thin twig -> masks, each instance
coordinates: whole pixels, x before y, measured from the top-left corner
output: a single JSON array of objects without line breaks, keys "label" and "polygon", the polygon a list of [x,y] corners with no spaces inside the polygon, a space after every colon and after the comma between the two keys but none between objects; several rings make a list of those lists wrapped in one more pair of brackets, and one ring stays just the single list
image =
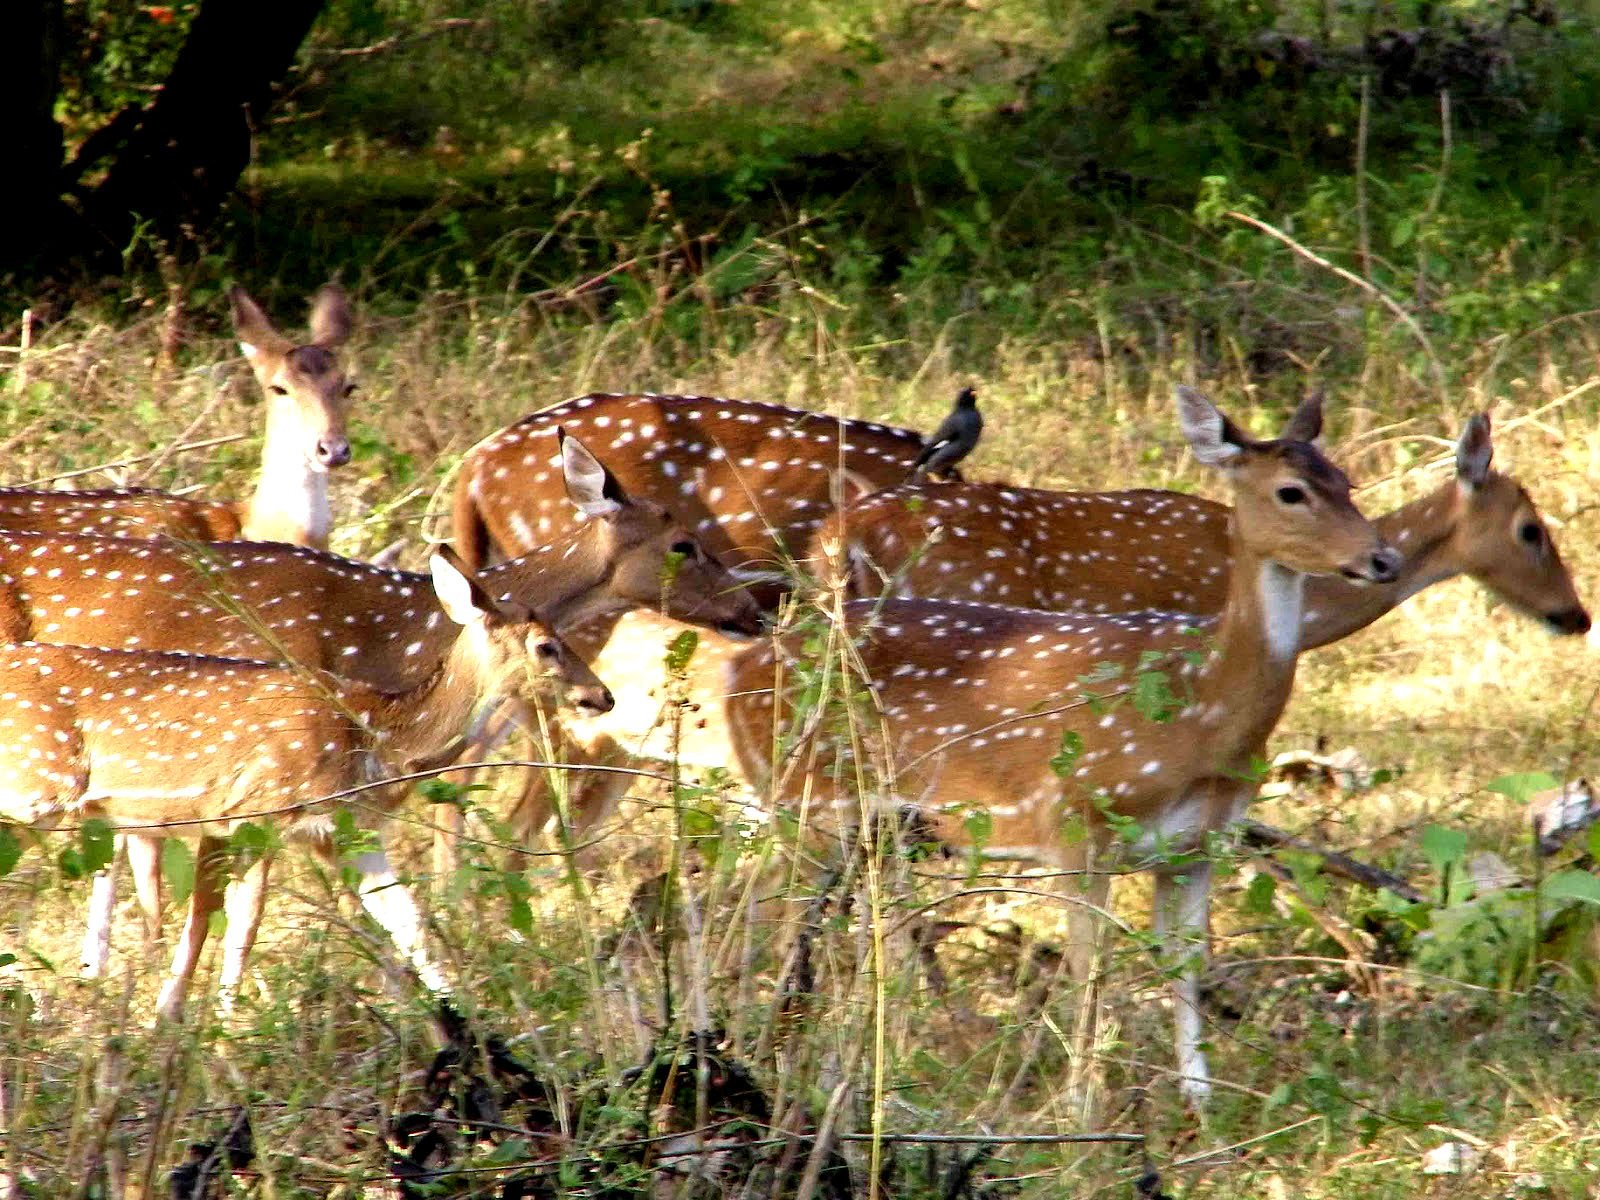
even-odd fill
[{"label": "thin twig", "polygon": [[859,1142],[878,1141],[908,1144],[947,1145],[1001,1145],[1005,1144],[1040,1145],[1090,1143],[1126,1143],[1143,1144],[1147,1137],[1140,1133],[1112,1133],[1108,1132],[1061,1134],[939,1134],[917,1133],[898,1134],[885,1132],[880,1134],[864,1133],[842,1133],[834,1135],[838,1140]]},{"label": "thin twig", "polygon": [[1441,362],[1426,333],[1410,313],[1389,295],[1365,279],[1318,254],[1287,234],[1266,222],[1243,212],[1230,210],[1225,215],[1257,229],[1280,241],[1296,253],[1359,288],[1376,299],[1388,309],[1410,330],[1424,350],[1441,403],[1448,400],[1447,382]]},{"label": "thin twig", "polygon": [[397,33],[364,46],[352,47],[342,47],[313,52],[311,58],[314,63],[323,63],[371,57],[421,42],[448,32],[466,28],[478,28],[487,26],[492,23],[485,19],[457,17],[440,19],[423,29]]},{"label": "thin twig", "polygon": [[1442,90],[1439,95],[1442,140],[1440,161],[1433,188],[1417,228],[1415,299],[1419,305],[1426,304],[1427,234],[1441,204],[1450,166],[1452,153],[1451,110],[1449,90]]},{"label": "thin twig", "polygon": [[99,472],[103,472],[156,459],[164,460],[178,453],[209,448],[243,440],[249,435],[240,433],[220,436],[195,442],[164,447],[156,451],[37,478],[15,486],[28,487],[38,487]]},{"label": "thin twig", "polygon": [[1369,129],[1370,105],[1370,75],[1364,74],[1361,80],[1355,172],[1356,208],[1358,231],[1358,250],[1362,276],[1370,281],[1372,274],[1372,261],[1366,180],[1366,165]]}]

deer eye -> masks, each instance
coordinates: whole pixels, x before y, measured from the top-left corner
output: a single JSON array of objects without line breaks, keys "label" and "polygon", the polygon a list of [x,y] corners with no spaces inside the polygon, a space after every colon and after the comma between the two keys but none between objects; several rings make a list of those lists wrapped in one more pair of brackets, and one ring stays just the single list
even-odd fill
[{"label": "deer eye", "polygon": [[1523,543],[1531,547],[1539,547],[1543,541],[1543,531],[1537,523],[1529,521],[1524,523],[1519,527],[1518,536]]},{"label": "deer eye", "polygon": [[344,386],[342,394],[347,397],[355,393],[358,389],[358,385],[353,382],[347,382]]},{"label": "deer eye", "polygon": [[696,556],[697,550],[695,543],[687,540],[679,540],[670,546],[670,551],[687,559],[691,559]]},{"label": "deer eye", "polygon": [[272,394],[278,396],[286,396],[289,394],[286,388],[277,384],[270,384],[267,390]]},{"label": "deer eye", "polygon": [[553,663],[559,660],[560,656],[559,648],[553,641],[545,640],[538,642],[535,648],[536,653],[540,660],[547,663]]},{"label": "deer eye", "polygon": [[1304,503],[1306,499],[1306,492],[1301,488],[1294,485],[1285,485],[1278,488],[1276,494],[1278,500],[1282,503],[1288,505],[1296,505]]}]

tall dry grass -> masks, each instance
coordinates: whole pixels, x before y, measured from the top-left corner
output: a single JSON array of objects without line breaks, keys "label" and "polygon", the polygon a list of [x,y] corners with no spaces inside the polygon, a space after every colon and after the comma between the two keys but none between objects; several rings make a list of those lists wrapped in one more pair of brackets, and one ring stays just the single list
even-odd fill
[{"label": "tall dry grass", "polygon": [[[1068,1079],[1090,1067],[1106,1086],[1103,1128],[1148,1135],[1150,1156],[1181,1195],[1421,1195],[1420,1153],[1446,1139],[1487,1151],[1480,1175],[1455,1181],[1453,1195],[1541,1194],[1578,1195],[1594,1154],[1592,996],[1548,982],[1500,991],[1410,972],[1362,928],[1372,899],[1308,878],[1263,910],[1246,904],[1254,869],[1243,855],[1219,887],[1213,1043],[1222,1096],[1198,1127],[1175,1099],[1160,970],[1142,937],[1144,896],[1137,882],[1122,886],[1101,988],[1111,1010],[1090,1064],[1072,1057],[1072,1021],[1080,1003],[1050,950],[1063,922],[1035,879],[914,856],[853,859],[826,904],[817,894],[827,865],[743,813],[737,796],[636,783],[633,803],[582,852],[547,846],[521,875],[502,870],[509,834],[496,820],[509,769],[456,878],[440,882],[434,932],[480,1022],[505,1035],[545,1081],[572,1159],[654,1128],[643,1094],[620,1089],[602,1106],[581,1085],[618,1078],[671,1035],[714,1026],[796,1128],[1051,1133],[1079,1128]],[[1099,341],[986,331],[995,350],[979,362],[961,351],[962,329],[859,325],[795,288],[776,305],[708,310],[691,334],[672,334],[656,319],[588,323],[485,297],[440,296],[409,312],[373,307],[350,352],[359,372],[354,462],[336,478],[337,550],[363,555],[403,538],[411,563],[441,527],[437,494],[470,444],[523,413],[590,389],[743,395],[929,428],[961,384],[977,383],[990,423],[968,474],[1051,487],[1209,486],[1184,456],[1167,405],[1171,380],[1194,379],[1264,432],[1301,384]],[[287,855],[252,978],[255,997],[236,1026],[146,1030],[157,971],[126,920],[111,982],[92,988],[73,978],[86,888],[59,875],[48,840],[0,883],[0,948],[16,956],[0,999],[6,1124],[0,1160],[39,1195],[93,1194],[109,1168],[154,1188],[185,1138],[210,1134],[230,1104],[252,1105],[261,1157],[239,1195],[387,1195],[378,1130],[414,1102],[433,1041],[418,998],[386,996],[370,966],[380,943],[337,905],[340,882]],[[1467,829],[1474,845],[1528,868],[1518,806],[1483,786],[1512,771],[1594,769],[1596,648],[1547,637],[1459,582],[1429,591],[1363,634],[1309,656],[1273,747],[1348,746],[1395,776],[1366,792],[1299,791],[1263,806],[1264,817],[1435,886],[1416,836],[1430,822]],[[209,313],[191,320],[177,366],[157,367],[161,313],[130,321],[77,320],[46,331],[0,384],[9,483],[130,460],[71,478],[74,485],[143,484],[243,495],[258,431],[248,374]],[[1359,383],[1333,388],[1330,451],[1363,482],[1362,507],[1382,512],[1432,487],[1467,413],[1494,401],[1497,465],[1520,476],[1543,508],[1586,595],[1600,572],[1595,525],[1600,433],[1584,343],[1553,343],[1527,377],[1468,379],[1446,412],[1400,361],[1367,361]],[[1028,1194],[1125,1195],[1144,1160],[1124,1147],[1001,1146],[977,1173]],[[933,1195],[931,1156],[872,1141],[845,1144],[862,1194]],[[953,922],[940,954],[949,990],[927,988],[904,919],[915,910]],[[650,928],[661,898],[638,885],[665,870],[677,914],[669,941]],[[401,836],[420,870],[430,814],[420,801],[404,815]],[[1355,969],[1328,929],[1348,930],[1375,965]],[[743,1194],[724,1181],[676,1184],[684,1194]],[[807,944],[809,987],[785,972]],[[1258,1138],[1245,1153],[1195,1153]],[[176,447],[234,435],[241,440],[191,451]]]}]

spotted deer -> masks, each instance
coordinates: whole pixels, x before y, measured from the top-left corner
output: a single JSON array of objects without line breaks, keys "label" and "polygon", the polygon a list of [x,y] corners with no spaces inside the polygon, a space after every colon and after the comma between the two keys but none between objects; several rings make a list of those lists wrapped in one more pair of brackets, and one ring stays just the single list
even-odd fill
[{"label": "spotted deer", "polygon": [[[814,564],[833,562],[850,595],[970,600],[1055,611],[1110,612],[1149,608],[1201,614],[1220,612],[1228,593],[1228,508],[1200,497],[1155,490],[1090,493],[1058,492],[989,484],[911,485],[874,492],[830,516],[814,537],[808,557]],[[1457,443],[1454,480],[1375,521],[1383,537],[1407,556],[1394,582],[1360,588],[1334,576],[1307,580],[1302,647],[1311,650],[1362,629],[1423,588],[1464,573],[1559,634],[1582,634],[1591,623],[1547,526],[1519,481],[1491,469],[1493,450],[1488,414],[1471,417]]]},{"label": "spotted deer", "polygon": [[[1214,622],[1157,612],[1069,615],[948,601],[856,601],[845,606],[846,628],[872,699],[866,726],[881,727],[887,766],[875,800],[893,810],[905,804],[924,809],[950,844],[971,844],[970,813],[984,812],[993,828],[985,853],[1038,860],[1065,871],[1095,871],[1115,861],[1113,824],[1136,823],[1135,865],[1161,850],[1192,850],[1238,815],[1255,792],[1250,773],[1291,691],[1307,577],[1329,575],[1387,585],[1398,573],[1398,557],[1350,502],[1348,480],[1308,443],[1320,426],[1320,409],[1302,409],[1279,441],[1252,441],[1193,389],[1178,389],[1179,418],[1197,459],[1224,472],[1235,497],[1226,604]],[[743,780],[768,789],[775,804],[832,809],[845,821],[860,808],[851,786],[830,773],[836,759],[803,738],[776,764],[772,749],[793,738],[794,702],[782,680],[805,655],[799,637],[742,644],[706,634],[690,668],[687,748],[710,765],[731,741]],[[1188,936],[1204,929],[1210,870],[1202,861],[1169,868],[1157,862],[1157,927]],[[1192,967],[1175,980],[1178,1060],[1185,1092],[1198,1100],[1210,1090]],[[1104,906],[1107,876],[1089,874],[1083,904],[1072,906],[1072,959],[1081,979],[1088,975],[1093,910]],[[618,625],[628,640],[612,661],[657,662],[666,625],[644,614],[626,614]],[[1138,677],[1160,668],[1173,705],[1152,719],[1118,697]],[[643,702],[621,716],[659,752],[665,726]],[[579,731],[623,733],[602,719],[568,723]],[[1077,747],[1062,778],[1050,764],[1070,743]]]},{"label": "spotted deer", "polygon": [[[827,520],[812,543],[814,562],[846,548],[845,586],[855,596],[972,600],[1046,610],[1097,612],[1154,609],[1193,613],[1209,628],[1227,597],[1228,508],[1204,498],[1161,490],[1069,494],[986,483],[893,487],[863,498]],[[1556,633],[1583,633],[1590,621],[1552,536],[1519,481],[1491,468],[1493,449],[1489,417],[1471,417],[1456,446],[1455,480],[1374,522],[1387,542],[1410,551],[1393,583],[1358,586],[1336,577],[1308,577],[1301,649],[1314,649],[1357,632],[1424,588],[1464,573]],[[574,763],[615,766],[636,756],[667,757],[674,748],[682,767],[709,768],[727,764],[726,729],[721,710],[728,664],[750,644],[703,632],[685,684],[690,711],[675,748],[666,746],[669,681],[662,669],[662,649],[686,626],[637,609],[562,631],[602,675],[628,668],[629,692],[605,717],[563,721],[564,742]],[[610,773],[575,774],[571,812],[580,832],[608,813],[628,777]],[[542,828],[550,816],[550,797],[534,792],[525,801],[519,819],[532,829]]]},{"label": "spotted deer", "polygon": [[245,502],[208,501],[145,488],[60,491],[0,487],[0,530],[63,534],[91,533],[144,538],[165,534],[196,541],[247,539],[326,547],[331,525],[327,472],[350,461],[346,424],[353,386],[336,354],[353,328],[350,306],[342,287],[329,283],[313,297],[309,342],[297,345],[277,331],[257,304],[238,286],[228,292],[236,337],[267,400],[261,471],[254,494]]},{"label": "spotted deer", "polygon": [[[363,827],[381,829],[382,818],[404,799],[403,787],[351,792],[436,759],[460,738],[475,714],[526,669],[543,689],[579,706],[602,711],[612,702],[604,686],[537,619],[493,601],[474,579],[441,554],[432,563],[433,583],[443,610],[458,627],[449,649],[419,684],[394,692],[295,667],[207,656],[28,643],[0,648],[0,753],[10,766],[0,785],[0,819],[40,829],[96,816],[125,831],[159,829],[201,839],[198,874],[182,937],[157,1006],[164,1017],[180,1014],[212,914],[222,903],[223,840],[246,821],[274,827],[285,837],[328,849],[333,811],[344,805]],[[404,952],[431,991],[446,991],[446,979],[427,953],[416,903],[396,881],[381,843],[356,860],[362,903]],[[236,990],[262,912],[271,853],[254,861],[227,903],[229,921],[221,986],[225,1000]]]},{"label": "spotted deer", "polygon": [[[629,493],[654,500],[680,516],[714,553],[736,569],[768,577],[804,548],[817,524],[841,497],[863,494],[903,481],[925,447],[921,435],[906,429],[752,401],[695,396],[598,393],[571,399],[530,415],[482,441],[465,455],[455,492],[454,542],[468,564],[481,565],[494,553],[518,554],[569,529],[572,516],[563,504],[556,467],[556,430],[561,427],[589,438]],[[773,602],[777,594],[766,587],[762,600]]]},{"label": "spotted deer", "polygon": [[[454,628],[424,574],[381,568],[319,551],[273,544],[221,543],[203,546],[97,537],[66,538],[0,533],[0,633],[5,639],[194,653],[292,663],[390,691],[414,687],[437,667],[455,638]],[[728,571],[656,505],[632,500],[578,439],[568,437],[561,447],[569,500],[589,517],[559,541],[481,572],[480,581],[500,603],[533,608],[555,629],[629,605],[659,605],[675,617],[748,633],[760,628],[761,612]],[[159,840],[134,836],[126,840],[138,895],[150,932],[160,932]],[[96,882],[83,954],[87,974],[100,974],[108,954],[115,885],[110,876]]]}]

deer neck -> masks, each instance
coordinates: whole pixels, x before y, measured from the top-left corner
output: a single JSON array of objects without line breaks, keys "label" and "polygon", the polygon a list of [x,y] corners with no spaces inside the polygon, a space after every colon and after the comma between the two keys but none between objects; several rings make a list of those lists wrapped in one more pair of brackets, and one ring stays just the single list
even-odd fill
[{"label": "deer neck", "polygon": [[1404,555],[1398,576],[1392,583],[1356,585],[1334,576],[1308,579],[1302,633],[1302,648],[1310,649],[1336,641],[1366,627],[1421,590],[1461,573],[1461,565],[1450,557],[1449,549],[1460,518],[1455,483],[1451,482],[1437,490],[1373,521],[1385,541]]},{"label": "deer neck", "polygon": [[533,599],[543,621],[559,633],[605,613],[630,606],[613,595],[607,586],[612,576],[612,563],[607,542],[609,531],[601,522],[590,519],[566,537],[484,570],[481,577],[497,598]]},{"label": "deer neck", "polygon": [[269,414],[258,483],[241,516],[242,535],[246,540],[275,541],[326,549],[331,525],[327,471],[313,465],[298,442],[298,429],[291,433],[284,427],[292,422],[278,417],[276,408]]},{"label": "deer neck", "polygon": [[1228,597],[1211,653],[1199,667],[1193,688],[1194,710],[1209,729],[1207,737],[1221,768],[1242,766],[1259,753],[1290,696],[1300,644],[1306,576],[1244,548],[1235,535]]},{"label": "deer neck", "polygon": [[487,716],[488,701],[499,693],[502,672],[494,665],[485,627],[480,623],[459,629],[454,644],[422,683],[408,691],[387,693],[363,687],[353,706],[365,716],[372,736],[372,750],[386,767],[395,772],[413,768],[415,764],[433,762],[448,754],[477,721]]}]

